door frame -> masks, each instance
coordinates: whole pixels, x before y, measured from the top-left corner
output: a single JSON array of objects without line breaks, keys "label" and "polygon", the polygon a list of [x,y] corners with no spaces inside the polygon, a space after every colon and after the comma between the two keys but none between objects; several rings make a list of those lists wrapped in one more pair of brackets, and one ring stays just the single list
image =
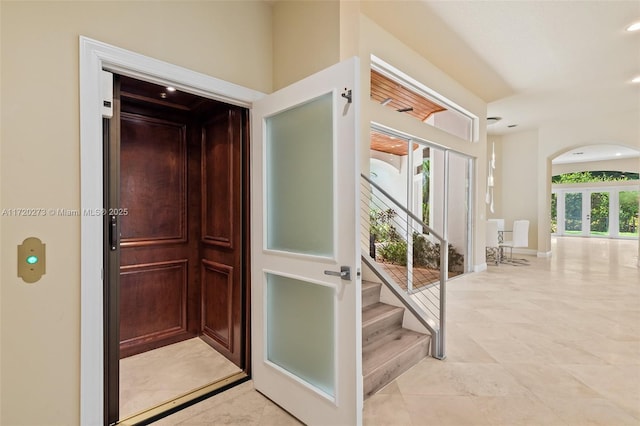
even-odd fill
[{"label": "door frame", "polygon": [[[82,36],[79,37],[80,88],[81,208],[85,211],[98,211],[103,208],[103,152],[101,71],[104,70],[159,84],[169,84],[184,91],[250,109],[254,101],[263,97],[263,93],[196,72],[179,66],[155,59]],[[102,424],[104,419],[104,366],[103,355],[104,349],[103,334],[105,322],[104,317],[103,272],[103,216],[81,215],[81,325],[80,370],[80,424]]]}]

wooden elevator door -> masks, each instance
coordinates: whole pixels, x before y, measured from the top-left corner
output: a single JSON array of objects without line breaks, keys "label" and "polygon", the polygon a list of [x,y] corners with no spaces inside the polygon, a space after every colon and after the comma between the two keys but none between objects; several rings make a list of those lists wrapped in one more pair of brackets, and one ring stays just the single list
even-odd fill
[{"label": "wooden elevator door", "polygon": [[120,326],[120,358],[198,336],[240,367],[244,369],[244,303],[246,280],[245,272],[247,240],[245,202],[246,184],[247,110],[185,93],[159,100],[153,97],[154,91],[140,92],[149,84],[122,77],[120,127]]}]

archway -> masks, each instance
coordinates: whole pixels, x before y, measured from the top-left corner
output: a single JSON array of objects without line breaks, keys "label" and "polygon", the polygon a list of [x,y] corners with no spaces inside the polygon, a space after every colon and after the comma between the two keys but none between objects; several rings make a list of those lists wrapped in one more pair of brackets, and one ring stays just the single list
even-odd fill
[{"label": "archway", "polygon": [[638,238],[638,212],[640,188],[638,178],[638,161],[640,150],[619,144],[594,144],[573,147],[557,153],[550,158],[550,169],[547,174],[550,179],[549,231],[553,235],[584,236],[615,238]]}]

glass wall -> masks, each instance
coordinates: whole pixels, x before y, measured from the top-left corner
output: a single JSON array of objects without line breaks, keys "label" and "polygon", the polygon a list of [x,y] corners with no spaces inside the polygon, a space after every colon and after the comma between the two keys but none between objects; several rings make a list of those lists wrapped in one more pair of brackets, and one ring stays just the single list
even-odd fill
[{"label": "glass wall", "polygon": [[639,234],[638,233],[639,218],[638,214],[639,210],[639,191],[619,191],[619,211],[618,213],[619,227],[618,231],[620,236],[627,237],[637,238]]},{"label": "glass wall", "polygon": [[[373,129],[371,133],[370,174],[372,181],[381,187],[392,197],[404,206],[410,206],[409,210],[425,224],[449,241],[449,276],[460,274],[470,270],[471,224],[471,159],[463,154],[443,149],[424,142],[395,135],[386,130]],[[395,229],[407,228],[399,225]],[[390,218],[390,224],[396,219]],[[425,229],[424,236],[429,235]]]},{"label": "glass wall", "polygon": [[556,193],[552,193],[551,196],[551,227],[550,231],[553,235],[557,233],[557,210],[558,198]]},{"label": "glass wall", "polygon": [[609,217],[610,201],[609,192],[590,192],[590,210],[588,218],[590,226],[589,233],[591,235],[609,236]]},{"label": "glass wall", "polygon": [[582,233],[582,222],[583,224],[582,215],[583,210],[582,207],[582,192],[571,192],[565,194],[564,203],[564,230],[566,234],[572,234],[576,235]]}]

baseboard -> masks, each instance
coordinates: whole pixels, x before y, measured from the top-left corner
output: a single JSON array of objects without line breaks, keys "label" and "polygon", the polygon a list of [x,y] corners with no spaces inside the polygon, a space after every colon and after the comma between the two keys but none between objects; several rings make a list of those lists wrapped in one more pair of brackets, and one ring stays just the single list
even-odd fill
[{"label": "baseboard", "polygon": [[487,266],[486,262],[478,265],[474,265],[473,270],[473,272],[481,272],[487,270]]},{"label": "baseboard", "polygon": [[535,256],[537,253],[537,251],[533,249],[518,248],[514,248],[513,251],[514,254],[518,254],[529,255]]},{"label": "baseboard", "polygon": [[537,252],[537,257],[542,258],[550,258],[552,255],[552,251],[548,251],[546,252]]}]

